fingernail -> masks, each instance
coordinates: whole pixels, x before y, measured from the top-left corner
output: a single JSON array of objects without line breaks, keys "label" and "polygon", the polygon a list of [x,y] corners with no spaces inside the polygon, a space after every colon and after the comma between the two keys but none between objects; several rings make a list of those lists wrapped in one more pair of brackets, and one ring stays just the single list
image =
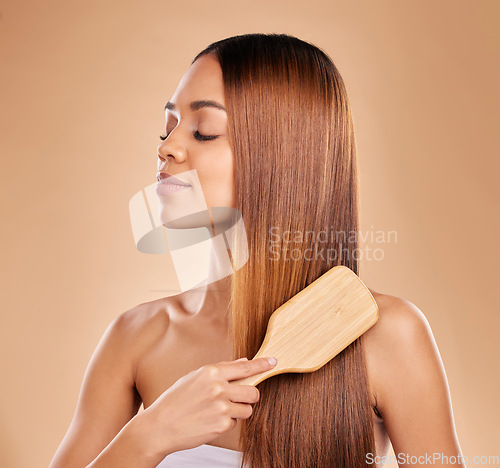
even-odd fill
[{"label": "fingernail", "polygon": [[244,357],[245,358],[241,358],[237,359],[237,361],[248,360],[248,358]]},{"label": "fingernail", "polygon": [[276,365],[277,361],[277,359],[273,357],[269,357],[271,358],[267,358],[268,361],[272,366]]}]

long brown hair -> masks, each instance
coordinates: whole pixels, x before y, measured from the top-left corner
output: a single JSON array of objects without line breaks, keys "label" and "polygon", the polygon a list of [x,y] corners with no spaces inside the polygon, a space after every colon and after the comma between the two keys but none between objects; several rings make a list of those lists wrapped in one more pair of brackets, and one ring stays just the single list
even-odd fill
[{"label": "long brown hair", "polygon": [[[192,60],[209,53],[216,57],[222,69],[230,139],[234,156],[234,178],[237,208],[243,217],[249,258],[246,264],[233,274],[231,300],[234,359],[254,356],[262,343],[269,318],[273,311],[332,267],[343,264],[358,273],[358,235],[357,165],[352,118],[345,87],[339,72],[328,55],[316,46],[286,34],[244,34],[212,43]],[[326,365],[314,372],[280,374],[258,384],[261,396],[250,418],[242,421],[240,447],[243,452],[243,463],[255,468],[353,468],[366,466],[366,453],[374,453],[374,433],[361,336]]]}]

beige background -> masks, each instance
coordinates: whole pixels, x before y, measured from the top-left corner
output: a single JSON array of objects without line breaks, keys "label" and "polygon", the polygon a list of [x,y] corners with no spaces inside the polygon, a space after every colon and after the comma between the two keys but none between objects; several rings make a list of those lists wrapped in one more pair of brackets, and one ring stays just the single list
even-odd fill
[{"label": "beige background", "polygon": [[408,299],[422,310],[430,322],[447,370],[459,438],[465,455],[499,455],[499,320],[498,175],[499,67],[499,1],[467,0],[401,2],[397,0],[313,1],[282,0],[243,2],[228,1],[70,2],[52,0],[20,2],[9,0],[0,5],[1,122],[2,304],[0,331],[1,373],[0,466],[11,467],[47,466],[71,421],[85,368],[101,335],[114,317],[135,305],[161,297],[172,269],[167,257],[142,254],[136,250],[129,222],[128,201],[138,190],[154,182],[158,137],[164,126],[163,108],[195,54],[214,40],[249,32],[287,32],[320,46],[330,54],[345,79],[353,110],[360,164],[362,231],[397,231],[397,242],[366,244],[383,250],[383,260],[364,261],[361,276],[372,289]]}]

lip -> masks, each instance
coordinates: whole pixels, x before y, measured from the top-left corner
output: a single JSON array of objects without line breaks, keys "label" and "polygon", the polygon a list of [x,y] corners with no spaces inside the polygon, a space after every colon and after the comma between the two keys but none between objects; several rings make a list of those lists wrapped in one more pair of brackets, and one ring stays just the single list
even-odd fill
[{"label": "lip", "polygon": [[169,174],[166,172],[158,172],[157,175],[157,181],[162,184],[167,184],[176,185],[184,187],[190,187],[191,185],[178,178],[174,177],[173,175]]},{"label": "lip", "polygon": [[191,185],[165,172],[158,172],[157,175],[158,184],[156,186],[155,191],[158,196],[166,196],[174,192],[185,191],[192,187]]}]

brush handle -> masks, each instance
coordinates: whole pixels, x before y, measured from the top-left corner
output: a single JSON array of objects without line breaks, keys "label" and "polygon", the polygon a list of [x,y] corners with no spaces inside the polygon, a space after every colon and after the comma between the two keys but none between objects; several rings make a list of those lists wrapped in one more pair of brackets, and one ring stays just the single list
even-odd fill
[{"label": "brush handle", "polygon": [[239,385],[248,385],[255,386],[264,380],[268,378],[283,372],[280,371],[276,372],[275,369],[271,369],[273,370],[268,371],[252,376],[242,379],[230,382],[235,383]]}]

